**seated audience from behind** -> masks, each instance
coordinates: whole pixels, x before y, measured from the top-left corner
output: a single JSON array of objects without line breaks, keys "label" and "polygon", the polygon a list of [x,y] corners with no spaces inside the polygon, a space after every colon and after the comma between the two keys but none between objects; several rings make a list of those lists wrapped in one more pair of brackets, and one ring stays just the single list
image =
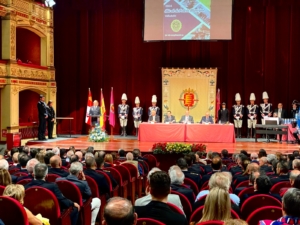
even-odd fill
[{"label": "seated audience from behind", "polygon": [[82,151],[76,151],[75,154],[76,155],[78,156],[78,161],[81,162],[83,161],[83,155]]},{"label": "seated audience from behind", "polygon": [[120,148],[118,152],[119,156],[119,160],[126,160],[126,154],[125,150],[121,149]]},{"label": "seated audience from behind", "polygon": [[299,159],[300,158],[300,154],[298,150],[294,150],[296,151],[293,151],[293,156],[294,154],[295,159]]},{"label": "seated audience from behind", "polygon": [[[300,171],[298,170],[292,170],[289,175],[289,179],[291,186],[291,187],[300,188]],[[282,196],[283,196],[285,192],[290,188],[286,187],[283,187],[285,188],[281,188],[279,193],[281,197]]]},{"label": "seated audience from behind", "polygon": [[[110,167],[114,166],[113,162],[113,158],[111,154],[105,154],[104,159],[104,167]],[[132,159],[130,160],[133,160],[133,156],[131,157]],[[127,159],[127,154],[126,157]]]},{"label": "seated audience from behind", "polygon": [[36,154],[35,158],[41,163],[45,163],[44,159],[45,155],[45,152],[44,151],[40,151]]},{"label": "seated audience from behind", "polygon": [[138,176],[142,175],[143,173],[143,171],[141,167],[138,163],[138,161],[133,160],[133,154],[129,152],[129,153],[126,154],[126,161],[122,162],[121,165],[125,163],[128,163],[134,165],[138,170]]},{"label": "seated audience from behind", "polygon": [[90,153],[94,154],[94,147],[93,146],[89,146],[86,150],[86,153]]},{"label": "seated audience from behind", "polygon": [[248,152],[246,150],[242,150],[241,149],[240,154],[244,154],[248,159]]},{"label": "seated audience from behind", "polygon": [[212,160],[211,165],[210,165],[212,169],[212,172],[203,176],[201,181],[202,183],[202,185],[209,180],[212,174],[217,172],[221,172],[222,166],[222,161],[220,157],[214,157]]},{"label": "seated audience from behind", "polygon": [[67,153],[66,162],[70,163],[71,159],[71,158],[74,154],[75,153],[71,150],[67,151]]},{"label": "seated audience from behind", "polygon": [[96,165],[97,163],[97,169],[95,169],[103,172],[106,173],[109,177],[112,183],[113,190],[118,184],[117,181],[115,179],[110,172],[110,171],[105,169],[104,166],[104,161],[103,157],[95,157]]},{"label": "seated audience from behind", "polygon": [[[138,206],[144,206],[150,203],[152,199],[152,197],[149,190],[150,178],[150,177],[154,172],[161,171],[159,168],[155,167],[149,171],[149,172],[147,176],[147,185],[145,190],[146,196],[136,199],[135,204],[133,205]],[[181,202],[179,196],[174,194],[169,194],[168,193],[167,202],[171,203],[175,205],[183,211],[183,207]]]},{"label": "seated audience from behind", "polygon": [[205,159],[203,159],[205,156],[205,152],[201,152],[197,151],[196,154],[197,156],[198,154],[198,161],[195,162],[198,163],[202,164],[207,165],[207,163]]},{"label": "seated audience from behind", "polygon": [[199,165],[199,164],[196,163],[196,154],[193,152],[191,152],[187,154],[184,157],[184,158],[186,161],[188,165],[188,171],[191,172],[198,174],[201,174],[202,171]]},{"label": "seated audience from behind", "polygon": [[202,214],[202,219],[198,222],[203,222],[213,220],[224,221],[231,218],[231,205],[229,193],[224,189],[219,187],[215,187],[210,190],[210,191],[206,198]]},{"label": "seated audience from behind", "polygon": [[45,155],[44,157],[44,161],[46,165],[50,168],[51,164],[50,166],[50,158],[55,155],[51,150],[48,150]]},{"label": "seated audience from behind", "polygon": [[260,171],[261,170],[262,170],[267,173],[269,172],[273,172],[273,167],[268,164],[268,162],[267,157],[261,157],[259,160]]},{"label": "seated audience from behind", "polygon": [[[4,159],[0,159],[0,169],[6,170],[9,174],[9,165],[8,161]],[[16,183],[17,179],[17,177],[13,175],[10,175],[11,179],[11,181],[12,183]]]},{"label": "seated audience from behind", "polygon": [[60,148],[60,155],[59,155],[62,161],[62,166],[67,166],[68,165],[67,160],[67,153],[66,149],[62,148]]},{"label": "seated audience from behind", "polygon": [[230,169],[230,172],[233,174],[231,175],[235,175],[237,173],[242,173],[243,171],[242,163],[243,161],[248,159],[248,157],[241,153],[239,154],[237,154],[235,158],[236,158],[236,162],[237,164],[236,166],[232,166]]},{"label": "seated audience from behind", "polygon": [[137,214],[136,214],[132,205],[130,201],[124,198],[118,197],[114,197],[110,199],[109,199],[104,209],[104,214],[103,218],[102,225],[115,225],[119,224],[122,225],[136,225],[137,223]]},{"label": "seated audience from behind", "polygon": [[299,170],[300,172],[300,159],[294,159],[292,165],[293,165],[293,169],[295,170]]},{"label": "seated audience from behind", "polygon": [[[91,190],[86,180],[85,174],[83,172],[83,168],[82,163],[78,162],[73,162],[75,163],[72,163],[69,170],[70,174],[66,177],[57,178],[56,181],[61,181],[66,180],[71,182],[75,184],[79,189],[82,195],[82,201],[85,202],[92,196]],[[100,208],[101,202],[99,198],[92,198],[91,206],[92,214],[92,221],[91,225],[94,225]]]},{"label": "seated audience from behind", "polygon": [[101,174],[96,172],[97,166],[96,162],[94,157],[89,156],[85,158],[86,168],[86,169],[84,172],[84,174],[90,177],[95,180],[98,186],[99,192],[100,192],[99,195],[102,194],[107,194],[107,198],[109,196],[110,188],[108,183],[107,182],[105,177]]},{"label": "seated audience from behind", "polygon": [[36,148],[30,148],[30,154],[31,158],[35,158],[36,154],[38,153],[38,149]]},{"label": "seated audience from behind", "polygon": [[228,162],[232,162],[232,160],[229,156],[228,151],[227,149],[223,149],[221,152],[221,156],[222,160],[226,160]]},{"label": "seated audience from behind", "polygon": [[260,221],[259,223],[260,225],[271,224],[277,225],[281,224],[285,224],[298,225],[300,220],[300,190],[296,188],[290,188],[284,195],[282,199],[282,217],[281,217],[277,220],[272,222],[270,221]]},{"label": "seated audience from behind", "polygon": [[[167,206],[168,199],[168,195],[170,192],[170,186],[171,182],[170,178],[167,173],[161,171],[157,171],[150,175],[149,191],[152,198],[152,201],[148,204],[144,206],[136,206],[135,211],[139,218],[149,218],[157,220],[167,225],[187,225],[188,223],[184,215],[175,212]],[[182,172],[178,167],[178,171]]]},{"label": "seated audience from behind", "polygon": [[[261,175],[265,175],[265,172],[263,171],[256,170],[252,172],[251,172],[249,176],[249,181],[248,186],[241,187],[235,188],[234,192],[236,195],[240,195],[239,194],[242,190],[246,188],[253,187],[255,179]],[[243,196],[242,197],[243,199]]]},{"label": "seated audience from behind", "polygon": [[254,162],[258,164],[259,163],[258,158],[258,154],[256,153],[251,153],[250,158],[252,163],[253,162]]},{"label": "seated audience from behind", "polygon": [[70,164],[74,163],[75,162],[79,162],[79,157],[78,156],[74,154],[74,155],[71,156],[70,160]]},{"label": "seated audience from behind", "polygon": [[[24,186],[17,184],[9,184],[5,189],[3,193],[3,196],[7,196],[12,198],[18,201],[22,206],[24,203],[25,191]],[[32,212],[25,207],[24,207],[28,220],[29,224],[32,225],[43,225],[42,221],[41,221],[32,214]]]},{"label": "seated audience from behind", "polygon": [[225,225],[247,225],[249,224],[245,221],[241,219],[229,219],[225,221],[224,224]]},{"label": "seated audience from behind", "polygon": [[18,182],[25,179],[31,179],[35,178],[33,176],[33,170],[36,164],[40,163],[39,162],[37,159],[33,158],[34,159],[31,159],[27,162],[26,169],[28,173],[28,174],[29,175],[25,176],[18,177],[16,182]]},{"label": "seated audience from behind", "polygon": [[63,211],[69,208],[70,207],[72,207],[72,211],[70,216],[72,224],[72,225],[76,225],[78,217],[78,211],[80,210],[80,206],[77,203],[73,202],[65,197],[64,196],[59,189],[56,183],[54,182],[49,183],[45,181],[46,177],[48,173],[48,167],[46,164],[38,163],[34,168],[33,172],[34,178],[31,182],[25,185],[25,189],[27,189],[36,186],[42,187],[47,189],[51,191],[56,197],[58,201],[60,206],[60,210]]},{"label": "seated audience from behind", "polygon": [[[10,163],[14,163],[13,156],[15,153],[19,153],[19,152],[18,148],[13,148],[9,151],[7,151],[7,157],[8,155],[7,161]],[[17,159],[18,157],[16,157],[16,161],[18,164]]]},{"label": "seated audience from behind", "polygon": [[148,166],[147,166],[145,161],[147,161],[147,159],[142,157],[141,154],[140,150],[138,149],[134,149],[132,153],[133,155],[134,160],[133,158],[133,160],[137,161],[142,164],[144,173],[147,174],[148,172]]},{"label": "seated audience from behind", "polygon": [[52,151],[55,155],[60,156],[60,149],[58,147],[54,147],[52,150]]},{"label": "seated audience from behind", "polygon": [[289,173],[288,164],[289,163],[281,161],[277,163],[277,165],[276,172],[277,176],[272,178],[271,179],[273,185],[279,182],[284,181],[289,181],[289,176],[288,171]]},{"label": "seated audience from behind", "polygon": [[29,156],[24,153],[20,153],[18,157],[18,159],[20,166],[20,170],[17,172],[21,172],[28,173],[27,169],[26,168],[27,163],[29,160]]},{"label": "seated audience from behind", "polygon": [[20,153],[19,152],[15,152],[13,155],[12,159],[13,163],[11,168],[17,167],[20,168],[20,165],[18,159]]},{"label": "seated audience from behind", "polygon": [[258,154],[258,158],[265,157],[267,156],[267,154],[265,150],[264,149],[260,149]]},{"label": "seated audience from behind", "polygon": [[210,162],[212,160],[212,156],[213,152],[212,151],[208,151],[206,156],[205,161]]},{"label": "seated audience from behind", "polygon": [[245,160],[242,164],[242,165],[244,169],[244,171],[240,176],[236,175],[236,177],[234,179],[234,183],[235,187],[240,183],[243,181],[249,180],[249,177],[251,173],[259,170],[259,165],[256,163],[248,163],[250,162],[249,160]]},{"label": "seated audience from behind", "polygon": [[273,170],[276,174],[277,163],[281,160],[277,160],[277,159],[276,155],[272,154],[268,154],[267,157],[268,164],[270,167],[271,165]]},{"label": "seated audience from behind", "polygon": [[295,158],[296,157],[292,154],[288,154],[287,157],[288,166],[289,170],[293,170],[293,161]]},{"label": "seated audience from behind", "polygon": [[62,161],[60,157],[56,155],[55,155],[50,158],[50,166],[51,166],[48,170],[48,174],[55,174],[61,177],[65,177],[69,175],[69,173],[61,168],[62,164]]},{"label": "seated audience from behind", "polygon": [[191,162],[191,160],[189,156],[185,157],[185,158],[179,158],[177,161],[177,166],[181,169],[185,176],[185,178],[188,178],[194,181],[199,188],[201,184],[201,175],[198,173],[194,172],[194,170],[189,168],[188,167],[188,162],[187,164],[186,158]]},{"label": "seated audience from behind", "polygon": [[9,170],[4,169],[0,169],[0,186],[8,186],[6,185],[12,184],[12,180],[11,176],[8,171]]},{"label": "seated audience from behind", "polygon": [[169,174],[171,181],[171,190],[178,192],[186,196],[192,205],[195,197],[193,192],[192,189],[189,188],[185,186],[183,186],[184,182],[185,175],[184,174],[178,166],[171,166],[169,170]]},{"label": "seated audience from behind", "polygon": [[[229,193],[229,191],[231,183],[230,178],[231,180],[231,174],[228,172],[216,172],[218,173],[214,173],[211,177],[208,184],[209,188],[209,190],[204,190],[200,191],[196,198],[193,208],[195,210],[201,206],[204,205],[204,200],[200,201],[199,200],[203,197],[207,195],[213,188],[217,187],[221,188],[225,190]],[[230,199],[234,202],[234,205],[231,206],[233,210],[234,210],[238,213],[239,213],[239,209],[238,206],[240,202],[240,200],[238,196],[234,194],[228,194],[230,195]]]}]

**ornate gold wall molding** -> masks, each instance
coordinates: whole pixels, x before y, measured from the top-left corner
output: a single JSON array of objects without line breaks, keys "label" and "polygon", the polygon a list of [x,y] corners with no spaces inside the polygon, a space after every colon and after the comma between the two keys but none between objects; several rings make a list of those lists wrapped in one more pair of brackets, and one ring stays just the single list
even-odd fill
[{"label": "ornate gold wall molding", "polygon": [[16,64],[11,64],[10,67],[10,76],[14,77],[31,79],[40,80],[50,80],[51,78],[50,71],[46,69],[39,69],[23,66]]}]

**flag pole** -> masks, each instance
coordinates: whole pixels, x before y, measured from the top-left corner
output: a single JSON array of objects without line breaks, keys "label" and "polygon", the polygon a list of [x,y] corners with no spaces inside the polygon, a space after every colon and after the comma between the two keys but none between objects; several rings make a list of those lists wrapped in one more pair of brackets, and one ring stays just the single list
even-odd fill
[{"label": "flag pole", "polygon": [[[111,129],[111,133],[110,140],[114,140],[113,129],[114,127],[111,125],[110,124]],[[113,87],[111,87],[111,94],[113,91]]]}]

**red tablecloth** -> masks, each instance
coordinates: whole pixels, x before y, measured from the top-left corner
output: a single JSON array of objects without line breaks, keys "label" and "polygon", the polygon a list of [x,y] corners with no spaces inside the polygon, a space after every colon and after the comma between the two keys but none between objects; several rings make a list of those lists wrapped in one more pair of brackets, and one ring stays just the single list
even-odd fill
[{"label": "red tablecloth", "polygon": [[187,142],[201,142],[205,143],[209,142],[222,143],[234,143],[236,142],[235,137],[234,126],[232,125],[212,124],[208,125],[202,124],[189,124],[187,125],[186,126],[186,138],[185,138]]},{"label": "red tablecloth", "polygon": [[184,142],[185,140],[185,125],[183,124],[168,124],[158,123],[154,124],[148,123],[141,123],[139,127],[139,141],[154,142]]},{"label": "red tablecloth", "polygon": [[[293,132],[297,130],[297,128],[293,128],[291,124],[285,124],[283,125],[288,125],[288,135],[282,135],[282,141],[288,141],[286,140],[291,141],[295,141],[295,137],[293,136]],[[280,139],[278,134],[277,137],[278,141]],[[288,136],[288,140],[287,138]]]}]

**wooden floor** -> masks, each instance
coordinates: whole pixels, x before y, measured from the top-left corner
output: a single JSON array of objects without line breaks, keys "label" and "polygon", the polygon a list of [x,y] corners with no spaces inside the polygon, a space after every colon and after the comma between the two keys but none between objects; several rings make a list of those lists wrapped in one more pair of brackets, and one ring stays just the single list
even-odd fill
[{"label": "wooden floor", "polygon": [[[116,150],[123,149],[129,151],[134,150],[132,149],[137,148],[144,152],[151,152],[152,145],[155,143],[151,142],[139,142],[136,138],[132,137],[128,138],[123,138],[119,136],[115,136],[107,142],[101,143],[96,143],[88,141],[88,136],[81,136],[81,137],[66,139],[60,139],[60,138],[47,141],[31,141],[27,142],[28,145],[41,148],[51,148],[55,147],[66,148],[73,146],[77,149],[84,149],[89,146],[93,146],[95,150],[118,151]],[[265,149],[269,153],[281,152],[284,153],[291,153],[295,150],[300,150],[300,146],[295,144],[279,143],[278,142],[264,143],[262,139],[258,140],[261,141],[256,143],[251,139],[237,139],[237,143],[201,143],[207,145],[207,151],[211,150],[214,151],[219,152],[223,149],[227,149],[230,153],[234,153],[238,152],[243,149],[248,151],[249,153],[253,152],[257,152],[261,149]]]}]

